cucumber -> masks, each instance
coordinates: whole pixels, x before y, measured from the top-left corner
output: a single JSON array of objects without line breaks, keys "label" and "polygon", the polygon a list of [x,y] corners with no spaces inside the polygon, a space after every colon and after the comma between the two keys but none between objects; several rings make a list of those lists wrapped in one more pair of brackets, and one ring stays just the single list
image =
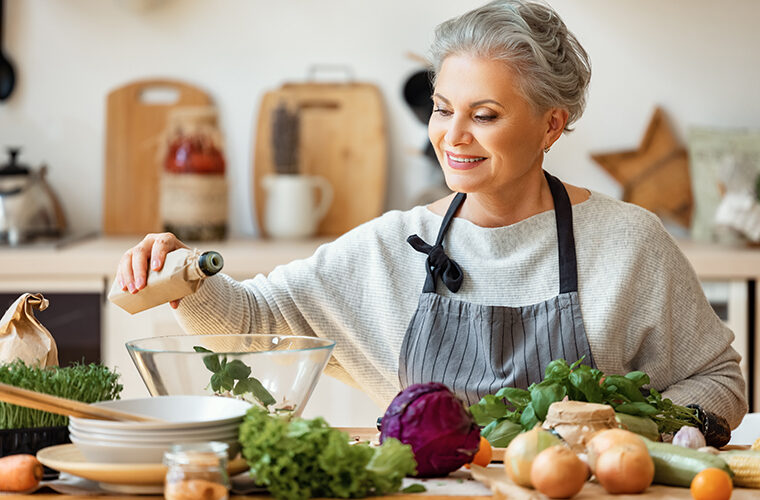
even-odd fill
[{"label": "cucumber", "polygon": [[692,449],[666,443],[656,442],[644,439],[655,467],[654,483],[683,487],[689,487],[695,475],[706,468],[716,468],[724,470],[733,478],[733,474],[725,461],[718,456]]},{"label": "cucumber", "polygon": [[616,412],[615,418],[619,425],[623,428],[647,438],[653,441],[657,441],[660,439],[660,435],[657,424],[650,417],[638,416]]}]

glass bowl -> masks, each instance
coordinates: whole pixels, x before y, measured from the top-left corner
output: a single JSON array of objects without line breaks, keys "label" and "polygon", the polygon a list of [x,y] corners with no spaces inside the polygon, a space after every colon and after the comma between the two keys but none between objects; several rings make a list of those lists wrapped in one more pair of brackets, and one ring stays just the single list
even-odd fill
[{"label": "glass bowl", "polygon": [[293,412],[297,417],[301,414],[331,355],[336,342],[315,337],[253,334],[220,334],[216,335],[182,335],[147,338],[127,342],[126,347],[151,395],[215,395],[239,398],[266,408],[271,412]]}]

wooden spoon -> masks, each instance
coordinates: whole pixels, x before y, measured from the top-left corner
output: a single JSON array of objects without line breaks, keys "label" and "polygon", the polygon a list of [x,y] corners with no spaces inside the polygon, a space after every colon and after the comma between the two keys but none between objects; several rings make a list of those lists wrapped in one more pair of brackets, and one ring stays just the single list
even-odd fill
[{"label": "wooden spoon", "polygon": [[62,415],[73,417],[103,420],[120,421],[152,422],[156,423],[165,422],[160,419],[96,406],[69,399],[20,388],[0,382],[0,401],[25,407]]}]

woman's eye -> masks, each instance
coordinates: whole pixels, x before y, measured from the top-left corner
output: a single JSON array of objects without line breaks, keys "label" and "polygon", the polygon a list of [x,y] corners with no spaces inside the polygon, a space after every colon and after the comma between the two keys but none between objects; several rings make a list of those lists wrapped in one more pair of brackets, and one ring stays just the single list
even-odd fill
[{"label": "woman's eye", "polygon": [[436,113],[440,114],[442,116],[449,116],[451,115],[451,111],[445,109],[439,108],[434,108],[433,112]]},{"label": "woman's eye", "polygon": [[483,122],[488,122],[493,120],[497,117],[494,115],[475,115],[475,119],[478,121]]}]

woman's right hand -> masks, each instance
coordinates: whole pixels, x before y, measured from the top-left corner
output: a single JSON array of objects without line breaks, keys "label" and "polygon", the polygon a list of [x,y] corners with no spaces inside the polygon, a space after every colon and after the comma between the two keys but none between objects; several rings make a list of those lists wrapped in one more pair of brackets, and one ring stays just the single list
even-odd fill
[{"label": "woman's right hand", "polygon": [[[120,261],[116,278],[124,291],[128,291],[133,294],[144,288],[147,282],[148,269],[158,271],[163,267],[165,259],[167,253],[180,248],[190,248],[172,234],[173,233],[155,233],[149,234],[138,244],[125,252]],[[176,309],[179,304],[179,300],[171,302],[171,306]]]}]

